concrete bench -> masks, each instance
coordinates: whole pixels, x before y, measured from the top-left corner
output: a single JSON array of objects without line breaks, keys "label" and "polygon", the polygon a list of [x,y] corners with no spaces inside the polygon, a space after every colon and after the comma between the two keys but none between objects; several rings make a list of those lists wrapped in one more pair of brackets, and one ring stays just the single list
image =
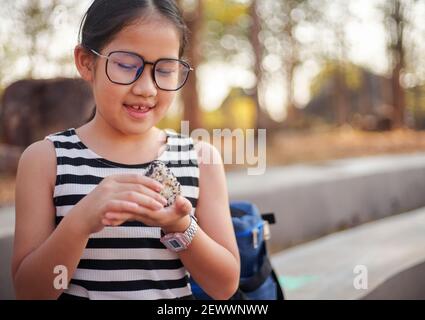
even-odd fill
[{"label": "concrete bench", "polygon": [[[297,246],[273,255],[272,264],[280,277],[287,299],[425,299],[425,208],[365,224],[349,230],[336,233],[305,244]],[[356,289],[354,285],[354,278],[360,274],[354,268],[359,265],[365,266],[367,271],[367,289]]]}]

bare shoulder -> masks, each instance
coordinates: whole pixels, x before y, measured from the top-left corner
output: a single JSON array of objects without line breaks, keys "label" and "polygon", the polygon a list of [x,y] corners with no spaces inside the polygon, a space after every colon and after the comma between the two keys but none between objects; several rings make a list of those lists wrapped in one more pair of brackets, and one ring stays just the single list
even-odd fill
[{"label": "bare shoulder", "polygon": [[49,153],[51,157],[55,155],[55,153],[54,146],[52,142],[46,139],[44,140],[40,140],[35,142],[30,145],[24,150],[23,155],[40,156],[47,156]]},{"label": "bare shoulder", "polygon": [[215,146],[207,142],[203,141],[194,141],[194,147],[197,153],[200,169],[202,168],[210,170],[223,170],[223,163],[220,152],[218,150]]},{"label": "bare shoulder", "polygon": [[43,163],[52,165],[52,164],[56,165],[56,159],[55,150],[54,146],[52,142],[46,139],[47,140],[40,140],[33,143],[25,149],[21,157],[20,162],[25,162],[31,165],[37,163],[33,163],[33,160],[39,160],[43,161]]},{"label": "bare shoulder", "polygon": [[25,179],[28,174],[33,179],[35,175],[44,178],[41,180],[50,182],[50,186],[53,187],[54,185],[56,174],[56,156],[54,147],[52,142],[47,140],[40,140],[32,144],[25,149],[20,158],[18,168],[18,175]]}]

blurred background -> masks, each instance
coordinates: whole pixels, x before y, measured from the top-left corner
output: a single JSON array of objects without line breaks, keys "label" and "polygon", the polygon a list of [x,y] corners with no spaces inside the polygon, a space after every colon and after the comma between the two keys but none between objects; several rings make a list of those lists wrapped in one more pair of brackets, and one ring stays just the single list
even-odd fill
[{"label": "blurred background", "polygon": [[[420,208],[425,206],[425,80],[425,1],[415,0],[179,0],[179,4],[191,33],[186,58],[196,70],[159,126],[180,131],[180,120],[190,120],[190,128],[267,129],[267,173],[260,177],[247,177],[243,165],[227,165],[230,198],[253,200],[264,211],[275,211],[278,225],[273,226],[270,247],[275,257],[274,262],[290,298],[363,298],[378,286],[386,299],[395,290],[379,287],[394,276],[419,265],[412,279],[417,279],[419,270],[424,275],[425,252],[422,245],[425,233],[425,217]],[[20,155],[25,147],[51,133],[83,124],[92,112],[94,102],[89,88],[77,75],[73,60],[73,48],[77,44],[80,20],[92,1],[88,0],[18,0],[1,2],[0,16],[0,210],[13,212],[15,172]],[[372,270],[369,277],[372,284],[367,291],[352,289],[353,268],[359,263],[368,264]],[[415,283],[421,293],[400,290],[410,297],[424,297],[425,284]],[[345,253],[357,247],[350,260]],[[260,184],[266,186],[260,193],[254,188]],[[393,244],[394,237],[406,242]]]}]

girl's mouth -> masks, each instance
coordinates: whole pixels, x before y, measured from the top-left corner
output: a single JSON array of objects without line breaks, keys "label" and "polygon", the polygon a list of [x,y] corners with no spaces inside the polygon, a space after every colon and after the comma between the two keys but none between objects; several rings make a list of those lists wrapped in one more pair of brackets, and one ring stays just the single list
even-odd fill
[{"label": "girl's mouth", "polygon": [[144,118],[154,107],[153,105],[153,107],[138,105],[131,105],[123,104],[123,105],[127,112],[130,116],[137,119]]}]

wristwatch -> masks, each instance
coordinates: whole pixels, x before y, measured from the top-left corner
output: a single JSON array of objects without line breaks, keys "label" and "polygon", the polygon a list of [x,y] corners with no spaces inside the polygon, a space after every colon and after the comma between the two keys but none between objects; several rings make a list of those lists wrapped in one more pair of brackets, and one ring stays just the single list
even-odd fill
[{"label": "wristwatch", "polygon": [[192,241],[195,235],[198,228],[197,220],[195,216],[190,215],[191,221],[189,227],[182,233],[171,233],[165,234],[161,229],[161,236],[160,240],[166,247],[172,251],[177,252],[187,249]]}]

